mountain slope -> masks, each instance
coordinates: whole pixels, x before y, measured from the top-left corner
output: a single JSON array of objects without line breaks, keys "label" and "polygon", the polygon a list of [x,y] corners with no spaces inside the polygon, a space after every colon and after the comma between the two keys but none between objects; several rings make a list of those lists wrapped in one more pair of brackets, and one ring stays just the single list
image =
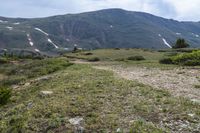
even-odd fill
[{"label": "mountain slope", "polygon": [[106,9],[108,10],[103,10],[78,14],[72,14],[49,17],[45,18],[28,19],[24,19],[16,18],[18,19],[0,17],[0,48],[5,49],[25,49],[32,50],[36,52],[49,52],[54,53],[60,50],[67,50],[72,48],[76,44],[81,48],[87,49],[102,48],[106,48],[121,47],[125,48],[129,47],[134,48],[153,48],[157,49],[164,48],[169,48],[174,43],[177,38],[182,37],[186,39],[193,47],[200,47],[200,22],[181,22],[169,19],[166,19],[149,14],[140,12],[135,12],[127,11],[120,9]]}]

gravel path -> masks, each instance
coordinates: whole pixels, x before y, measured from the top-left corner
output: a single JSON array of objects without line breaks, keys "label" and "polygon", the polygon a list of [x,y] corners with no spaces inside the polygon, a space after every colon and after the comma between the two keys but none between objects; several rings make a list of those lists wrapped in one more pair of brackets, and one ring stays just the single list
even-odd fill
[{"label": "gravel path", "polygon": [[141,83],[152,86],[152,87],[160,89],[167,89],[172,95],[176,96],[180,96],[191,99],[192,101],[200,103],[200,88],[195,88],[195,85],[200,85],[200,70],[192,69],[184,69],[178,68],[170,70],[162,70],[158,68],[145,68],[133,67],[125,68],[118,66],[95,66],[93,67],[97,69],[110,70],[117,74],[119,76],[129,80],[135,80]]}]

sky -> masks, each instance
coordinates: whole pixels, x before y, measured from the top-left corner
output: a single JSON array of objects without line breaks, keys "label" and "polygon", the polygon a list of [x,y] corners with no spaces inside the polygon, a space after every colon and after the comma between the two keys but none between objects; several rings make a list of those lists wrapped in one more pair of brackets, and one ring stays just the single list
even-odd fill
[{"label": "sky", "polygon": [[45,17],[55,15],[67,14],[72,13],[78,13],[103,9],[114,8],[121,8],[127,10],[134,11],[138,11],[150,13],[159,16],[166,18],[174,19],[182,21],[200,21],[200,13],[199,8],[200,4],[200,0],[0,0],[0,16],[9,17],[21,17],[26,18]]}]

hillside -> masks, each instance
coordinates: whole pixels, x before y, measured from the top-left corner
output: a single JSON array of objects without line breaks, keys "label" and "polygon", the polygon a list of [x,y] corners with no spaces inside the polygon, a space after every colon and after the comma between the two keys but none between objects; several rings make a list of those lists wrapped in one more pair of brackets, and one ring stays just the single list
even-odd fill
[{"label": "hillside", "polygon": [[[159,64],[160,59],[173,56],[171,55],[178,52],[170,50],[163,52],[140,49],[102,49],[91,51],[84,51],[76,53],[68,53],[61,57],[54,58],[34,59],[26,59],[7,57],[1,57],[0,74],[0,131],[4,133],[17,132],[37,132],[41,133],[46,132],[64,133],[83,132],[114,132],[119,133],[123,132],[128,133],[179,133],[198,133],[200,128],[200,71],[199,66],[192,67],[186,66]],[[143,55],[144,59],[139,61],[128,57],[134,57]],[[101,59],[95,63],[87,60],[95,57]]]},{"label": "hillside", "polygon": [[170,48],[174,43],[177,38],[181,37],[185,38],[192,47],[200,47],[200,22],[181,22],[169,19],[159,17],[149,14],[140,12],[136,12],[128,11],[120,9],[107,9],[103,10],[78,14],[72,14],[56,16],[44,18],[27,19],[17,18],[8,18],[0,17],[0,48],[3,50],[27,50],[46,54],[50,54],[55,53],[59,51],[65,50],[69,50],[73,48],[75,44],[80,48],[86,49],[107,48],[151,48],[155,49]]}]

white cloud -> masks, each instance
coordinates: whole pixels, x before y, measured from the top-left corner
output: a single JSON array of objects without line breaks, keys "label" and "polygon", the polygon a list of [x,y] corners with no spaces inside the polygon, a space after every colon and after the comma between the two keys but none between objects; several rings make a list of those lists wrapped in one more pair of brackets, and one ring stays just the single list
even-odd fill
[{"label": "white cloud", "polygon": [[168,18],[172,18],[180,20],[196,20],[194,21],[200,20],[200,14],[199,10],[200,0],[0,0],[1,1],[0,8],[0,16],[19,17],[41,17],[54,15],[72,13],[76,13],[96,10],[110,8],[122,8],[128,10],[135,11],[139,11],[151,13],[160,16]]}]

